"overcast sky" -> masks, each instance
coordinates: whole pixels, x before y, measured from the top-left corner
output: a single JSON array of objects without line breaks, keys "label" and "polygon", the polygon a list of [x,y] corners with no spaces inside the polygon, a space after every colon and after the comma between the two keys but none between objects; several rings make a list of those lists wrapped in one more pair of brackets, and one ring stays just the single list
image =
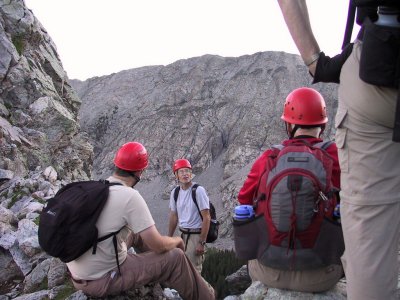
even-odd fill
[{"label": "overcast sky", "polygon": [[[91,77],[111,74],[122,70],[151,65],[166,65],[178,60],[208,54],[237,57],[262,51],[280,51],[299,54],[288,32],[276,0],[111,0],[25,0],[25,2],[49,33],[56,45],[64,67],[70,78],[84,80]],[[321,48],[327,55],[334,55],[340,52],[346,22],[348,5],[348,0],[307,0],[312,26]]]}]

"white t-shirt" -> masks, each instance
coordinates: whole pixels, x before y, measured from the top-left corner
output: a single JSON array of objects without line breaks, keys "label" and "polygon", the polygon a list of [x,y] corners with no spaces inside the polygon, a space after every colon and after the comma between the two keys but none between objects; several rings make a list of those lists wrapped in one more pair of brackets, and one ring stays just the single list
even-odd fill
[{"label": "white t-shirt", "polygon": [[[139,233],[155,224],[147,205],[145,201],[137,190],[127,186],[121,185],[110,186],[109,197],[96,224],[100,237],[119,230],[124,226],[135,233]],[[92,255],[92,247],[76,260],[67,263],[68,268],[75,279],[92,280],[100,278],[105,274],[117,266],[112,237],[97,244],[96,254]],[[117,235],[119,264],[123,264],[127,256],[127,248],[125,243],[121,238],[127,233],[123,230]],[[123,182],[111,176],[107,180],[111,182],[118,182],[123,184]]]},{"label": "white t-shirt", "polygon": [[[174,198],[174,193],[175,189],[172,190],[170,196],[170,209],[178,214],[178,226],[184,228],[198,229],[201,228],[202,220],[194,202],[192,198],[192,185],[188,189],[184,190],[181,187],[179,192],[176,204]],[[198,186],[196,190],[196,198],[200,211],[210,208],[209,201],[206,191],[203,186]]]}]

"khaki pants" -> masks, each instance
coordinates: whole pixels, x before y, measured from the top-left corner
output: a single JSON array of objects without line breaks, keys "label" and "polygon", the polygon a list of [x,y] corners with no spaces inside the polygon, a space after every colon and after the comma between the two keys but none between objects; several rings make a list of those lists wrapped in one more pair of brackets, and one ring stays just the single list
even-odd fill
[{"label": "khaki pants", "polygon": [[185,253],[188,258],[194,266],[199,273],[201,274],[202,270],[202,265],[204,261],[205,257],[204,255],[197,255],[196,253],[196,249],[199,243],[200,238],[200,234],[188,234],[182,233],[182,235],[181,236],[186,246],[185,251]]},{"label": "khaki pants", "polygon": [[360,80],[358,75],[361,44],[356,41],[352,53],[343,66],[341,72],[339,92],[339,105],[336,117],[336,142],[339,149],[339,159],[341,170],[341,215],[345,244],[345,252],[342,259],[347,281],[347,295],[349,300],[382,299],[399,299],[397,293],[399,235],[400,225],[400,143],[395,143],[391,141],[397,90],[367,84]]},{"label": "khaki pants", "polygon": [[103,297],[107,295],[117,295],[124,291],[151,283],[159,282],[165,286],[176,290],[183,299],[191,300],[196,299],[200,300],[207,299],[215,299],[213,288],[206,282],[196,270],[181,249],[175,248],[175,249],[159,254],[152,252],[146,252],[138,254],[128,254],[127,259],[120,265],[121,275],[118,274],[118,269],[116,268],[112,271],[108,272],[105,276],[97,280],[77,282],[73,281],[75,288],[84,292],[85,294],[97,297]]},{"label": "khaki pants", "polygon": [[347,293],[348,299],[361,300],[378,300],[382,299],[389,300],[399,299],[397,292],[398,273],[399,269],[398,262],[398,251],[400,220],[400,203],[384,205],[354,205],[342,202],[341,207],[342,225],[346,248],[342,260],[346,275],[347,285]]},{"label": "khaki pants", "polygon": [[331,289],[340,279],[343,275],[343,270],[341,266],[337,265],[332,265],[321,269],[302,271],[289,271],[273,269],[263,265],[257,260],[249,260],[248,265],[249,274],[253,282],[254,281],[259,281],[267,286],[272,288],[287,289],[302,292],[322,292]]}]

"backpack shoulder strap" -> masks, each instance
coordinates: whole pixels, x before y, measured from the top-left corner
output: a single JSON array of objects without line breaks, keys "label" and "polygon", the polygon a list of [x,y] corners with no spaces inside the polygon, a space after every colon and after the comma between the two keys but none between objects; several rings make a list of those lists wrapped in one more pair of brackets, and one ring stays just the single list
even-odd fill
[{"label": "backpack shoulder strap", "polygon": [[93,247],[92,253],[93,255],[96,254],[97,243],[100,242],[101,242],[111,237],[113,237],[113,243],[116,260],[119,273],[121,276],[121,273],[118,255],[117,240],[117,234],[121,231],[124,226],[122,228],[115,232],[110,233],[96,240]]},{"label": "backpack shoulder strap", "polygon": [[[102,237],[97,239],[94,243],[93,247],[92,254],[96,254],[97,244],[99,242],[101,242],[111,237],[113,237],[113,243],[116,260],[117,265],[120,276],[121,274],[121,273],[118,254],[117,243],[117,234],[121,231],[123,227],[122,228],[115,232],[110,233]],[[122,185],[121,183],[115,182],[110,182],[107,180],[98,180],[101,182],[109,186],[109,187],[115,185]]]},{"label": "backpack shoulder strap", "polygon": [[323,150],[327,150],[325,149],[329,148],[330,145],[333,144],[333,141],[324,141],[317,143],[312,146],[318,148],[319,148]]},{"label": "backpack shoulder strap", "polygon": [[258,201],[262,201],[266,199],[266,189],[265,191],[266,183],[266,176],[267,178],[269,172],[276,164],[276,159],[279,153],[285,146],[281,144],[278,144],[271,146],[271,152],[267,157],[265,166],[263,171],[261,175],[258,179],[257,187],[254,191],[253,200],[253,206],[257,208],[257,205]]},{"label": "backpack shoulder strap", "polygon": [[196,197],[196,193],[197,189],[200,185],[198,184],[194,184],[192,187],[192,198],[202,220],[203,220],[203,218],[200,211],[197,201]]},{"label": "backpack shoulder strap", "polygon": [[98,181],[102,183],[110,186],[115,185],[122,185],[122,183],[116,182],[111,182],[107,180],[103,179],[102,179]]},{"label": "backpack shoulder strap", "polygon": [[277,145],[272,145],[271,148],[273,149],[282,150],[284,147],[284,145],[280,144],[275,144]]},{"label": "backpack shoulder strap", "polygon": [[196,193],[197,189],[200,185],[198,184],[194,184],[192,187],[192,198],[193,200],[196,204],[197,205]]},{"label": "backpack shoulder strap", "polygon": [[176,186],[178,187],[175,187],[174,192],[174,198],[176,204],[178,197],[180,189],[180,186]]},{"label": "backpack shoulder strap", "polygon": [[350,0],[349,3],[348,13],[347,18],[344,36],[342,46],[342,51],[350,42],[354,24],[355,20],[356,11],[356,7],[353,2],[353,1]]}]

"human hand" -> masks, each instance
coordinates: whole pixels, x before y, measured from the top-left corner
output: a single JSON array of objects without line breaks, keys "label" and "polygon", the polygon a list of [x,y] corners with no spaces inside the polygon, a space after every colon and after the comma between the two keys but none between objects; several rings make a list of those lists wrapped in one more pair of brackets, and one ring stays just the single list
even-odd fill
[{"label": "human hand", "polygon": [[196,255],[197,255],[199,256],[204,254],[205,250],[205,246],[204,246],[199,243],[196,248]]},{"label": "human hand", "polygon": [[177,236],[174,236],[176,237],[172,237],[176,240],[177,245],[176,243],[176,248],[179,248],[183,250],[184,252],[185,250],[185,246],[183,241],[181,237]]}]

